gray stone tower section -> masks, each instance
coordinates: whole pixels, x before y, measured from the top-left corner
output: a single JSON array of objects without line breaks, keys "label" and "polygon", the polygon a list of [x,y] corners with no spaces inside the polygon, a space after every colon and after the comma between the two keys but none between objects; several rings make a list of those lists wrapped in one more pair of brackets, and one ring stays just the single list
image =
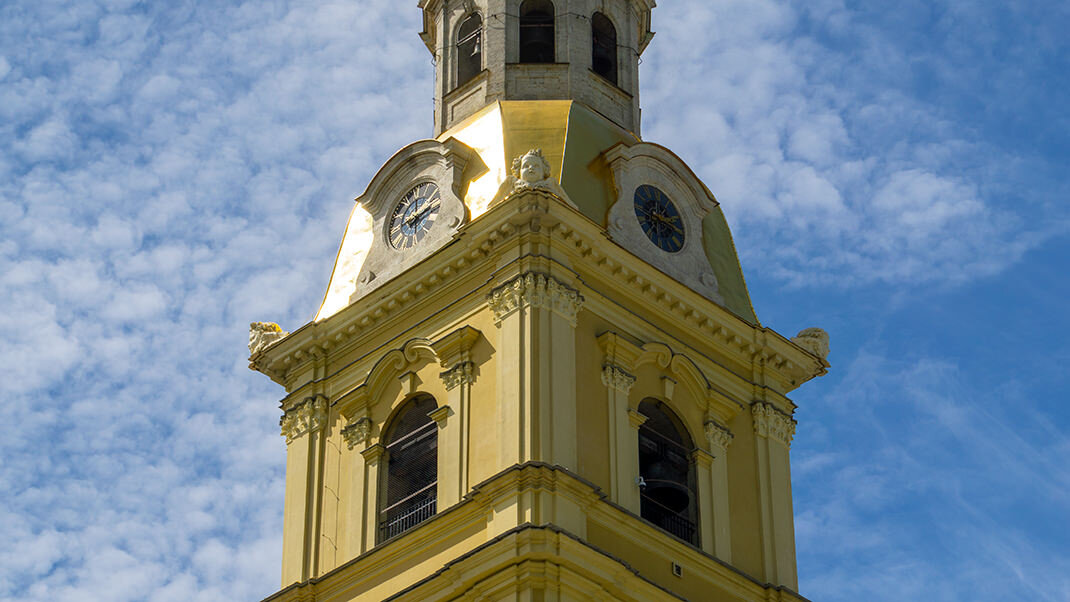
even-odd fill
[{"label": "gray stone tower section", "polygon": [[[639,58],[654,35],[651,29],[651,14],[655,0],[419,0],[424,16],[424,31],[421,36],[434,58],[436,66],[435,99],[435,136],[441,134],[489,104],[509,100],[573,100],[586,105],[632,133],[640,135]],[[552,55],[543,54],[533,62],[530,43],[523,52],[520,43],[548,34],[552,25]],[[615,69],[607,74],[605,58],[598,60],[598,52],[615,56]],[[603,34],[607,20],[612,24],[615,41]]]}]

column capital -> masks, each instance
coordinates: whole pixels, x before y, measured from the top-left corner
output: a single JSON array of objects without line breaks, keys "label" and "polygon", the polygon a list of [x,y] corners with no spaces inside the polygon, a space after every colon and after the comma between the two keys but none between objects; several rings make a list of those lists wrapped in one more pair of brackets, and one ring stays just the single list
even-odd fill
[{"label": "column capital", "polygon": [[295,405],[286,411],[280,419],[280,425],[281,435],[286,438],[286,443],[290,444],[296,439],[308,433],[318,431],[326,425],[328,414],[328,405],[327,398],[321,395],[317,395]]},{"label": "column capital", "polygon": [[369,417],[362,417],[348,424],[342,429],[341,433],[347,445],[348,449],[352,450],[359,444],[363,443],[370,439],[372,428],[372,423]]},{"label": "column capital", "polygon": [[761,402],[755,402],[752,406],[752,413],[755,433],[759,436],[779,441],[790,448],[791,442],[795,433],[796,423],[794,419],[775,408],[772,404]]},{"label": "column capital", "polygon": [[444,405],[432,411],[427,415],[436,422],[439,428],[444,428],[447,419],[454,414],[453,410],[448,405]]},{"label": "column capital", "polygon": [[364,458],[366,463],[374,465],[377,464],[387,449],[381,444],[377,443],[361,451],[361,453]]},{"label": "column capital", "polygon": [[627,395],[636,381],[636,377],[629,373],[619,366],[611,363],[603,364],[602,375],[602,382],[604,385]]},{"label": "column capital", "polygon": [[474,363],[470,361],[465,361],[457,364],[448,370],[440,373],[440,378],[442,379],[447,391],[451,390],[461,385],[474,383]]},{"label": "column capital", "polygon": [[692,459],[696,464],[702,468],[707,469],[712,465],[716,457],[704,450],[698,448],[692,451]]},{"label": "column capital", "polygon": [[566,319],[572,326],[576,325],[577,316],[585,300],[579,292],[554,278],[537,272],[525,272],[493,290],[488,295],[488,303],[495,315],[495,321],[498,325],[508,316],[517,311],[526,307],[531,307],[549,310]]},{"label": "column capital", "polygon": [[633,429],[638,430],[648,419],[648,417],[644,415],[633,409],[628,409],[628,416],[629,422]]},{"label": "column capital", "polygon": [[712,420],[708,420],[704,426],[705,434],[716,456],[717,453],[724,454],[732,442],[734,435],[725,427]]}]

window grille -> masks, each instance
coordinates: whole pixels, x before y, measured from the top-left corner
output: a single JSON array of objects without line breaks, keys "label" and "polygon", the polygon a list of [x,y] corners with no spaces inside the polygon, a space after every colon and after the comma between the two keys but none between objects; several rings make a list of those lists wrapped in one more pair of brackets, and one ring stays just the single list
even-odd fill
[{"label": "window grille", "polygon": [[457,86],[463,85],[479,74],[482,70],[482,18],[477,14],[472,14],[461,24],[458,34],[458,75]]},{"label": "window grille", "polygon": [[664,530],[694,545],[698,546],[697,513],[694,466],[691,458],[693,445],[686,431],[669,409],[660,402],[646,399],[639,405],[639,412],[648,418],[639,430],[639,455],[642,483],[640,497],[640,516]]},{"label": "window grille", "polygon": [[595,72],[616,85],[618,81],[617,52],[617,37],[615,28],[609,18],[600,12],[594,14],[591,21],[592,25],[592,68]]},{"label": "window grille", "polygon": [[525,0],[520,9],[520,63],[555,63],[555,11],[554,6],[550,0]]},{"label": "window grille", "polygon": [[396,418],[386,443],[386,467],[379,523],[378,542],[385,541],[414,527],[433,516],[437,510],[437,424],[427,415],[437,407],[434,397],[422,396],[411,401]]}]

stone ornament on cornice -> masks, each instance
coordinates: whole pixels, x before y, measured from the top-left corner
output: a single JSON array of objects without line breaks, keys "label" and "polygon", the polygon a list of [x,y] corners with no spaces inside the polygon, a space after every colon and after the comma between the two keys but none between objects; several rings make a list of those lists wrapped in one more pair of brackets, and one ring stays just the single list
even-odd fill
[{"label": "stone ornament on cornice", "polygon": [[791,339],[792,342],[809,352],[823,361],[827,362],[827,358],[830,352],[830,340],[827,332],[819,328],[807,328]]},{"label": "stone ornament on cornice", "polygon": [[314,398],[310,398],[288,410],[280,419],[281,435],[285,437],[288,444],[307,433],[317,431],[325,426],[328,414],[328,403],[326,397],[318,396]]},{"label": "stone ornament on cornice", "polygon": [[759,436],[777,440],[790,447],[792,439],[795,433],[796,423],[794,419],[778,410],[770,404],[756,401],[752,406],[752,413],[755,433]]},{"label": "stone ornament on cornice", "polygon": [[607,363],[603,366],[602,375],[602,383],[608,387],[623,393],[627,395],[636,381],[636,377],[614,364]]},{"label": "stone ornament on cornice", "polygon": [[282,330],[278,324],[271,322],[254,322],[250,324],[249,342],[248,346],[249,348],[250,356],[254,356],[267,347],[287,336],[289,333]]},{"label": "stone ornament on cornice", "polygon": [[349,449],[352,450],[358,445],[365,442],[370,438],[372,429],[372,421],[367,417],[362,417],[343,428],[341,433]]},{"label": "stone ornament on cornice", "polygon": [[714,449],[723,453],[726,452],[735,436],[725,427],[712,420],[705,422],[705,434]]},{"label": "stone ornament on cornice", "polygon": [[577,291],[551,277],[535,272],[526,272],[490,292],[488,302],[495,315],[495,322],[499,325],[507,316],[524,307],[532,307],[550,310],[565,318],[572,326],[576,325],[577,316],[584,302],[583,296]]},{"label": "stone ornament on cornice", "polygon": [[452,368],[439,374],[447,391],[449,391],[463,384],[469,384],[473,382],[474,376],[474,364],[470,361],[465,361],[459,363]]}]

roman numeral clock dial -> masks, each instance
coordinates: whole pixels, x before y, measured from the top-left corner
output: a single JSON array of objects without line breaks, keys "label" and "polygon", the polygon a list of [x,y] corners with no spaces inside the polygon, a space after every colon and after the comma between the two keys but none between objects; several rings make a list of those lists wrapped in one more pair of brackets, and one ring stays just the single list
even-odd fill
[{"label": "roman numeral clock dial", "polygon": [[683,247],[685,239],[684,225],[677,207],[666,194],[654,186],[642,185],[635,191],[634,204],[636,217],[643,231],[652,243],[664,251],[671,253],[679,252]]},{"label": "roman numeral clock dial", "polygon": [[438,215],[441,204],[441,194],[437,186],[431,183],[424,183],[416,186],[407,193],[399,202],[392,215],[389,223],[388,238],[393,247],[400,250],[411,248],[420,242],[431,229]]}]

